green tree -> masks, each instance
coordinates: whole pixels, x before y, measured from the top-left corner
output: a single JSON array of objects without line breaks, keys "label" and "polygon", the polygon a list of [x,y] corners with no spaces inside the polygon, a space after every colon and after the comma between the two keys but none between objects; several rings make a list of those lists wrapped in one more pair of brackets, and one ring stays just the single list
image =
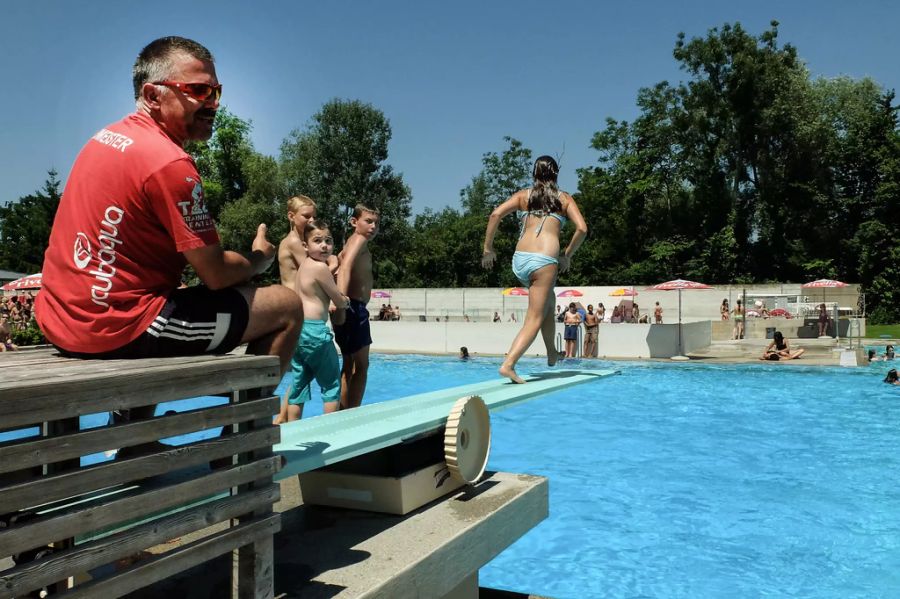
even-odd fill
[{"label": "green tree", "polygon": [[218,219],[219,214],[227,203],[243,197],[250,190],[246,172],[246,164],[256,153],[250,138],[253,124],[232,114],[225,107],[221,107],[216,114],[213,136],[206,142],[194,141],[187,143],[186,149],[194,158],[204,184],[204,195],[207,206],[214,219]]},{"label": "green tree", "polygon": [[10,270],[28,273],[34,273],[41,270],[43,263],[43,257],[49,241],[50,232],[60,199],[60,183],[55,170],[51,169],[42,189],[34,194],[22,197],[16,201],[0,207],[0,265]]},{"label": "green tree", "polygon": [[382,246],[385,251],[397,241],[394,229],[401,228],[411,213],[411,193],[400,176],[386,163],[391,132],[389,121],[381,111],[364,102],[335,99],[326,103],[305,128],[292,131],[282,144],[280,164],[287,188],[294,193],[300,193],[316,199],[319,215],[332,225],[336,243],[341,247],[348,233],[347,224],[356,203],[369,204],[381,213],[381,235],[372,243],[377,247]]}]

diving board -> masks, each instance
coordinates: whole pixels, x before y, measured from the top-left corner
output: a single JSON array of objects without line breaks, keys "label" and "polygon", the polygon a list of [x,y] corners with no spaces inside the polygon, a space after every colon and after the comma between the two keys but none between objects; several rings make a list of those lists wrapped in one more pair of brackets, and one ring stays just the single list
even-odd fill
[{"label": "diving board", "polygon": [[543,395],[617,374],[616,370],[561,370],[525,376],[526,385],[514,384],[506,379],[497,379],[424,393],[303,420],[281,424],[281,441],[273,447],[275,453],[285,458],[286,463],[275,479],[282,479],[393,445],[442,429],[455,401],[466,396],[479,395],[491,411],[496,411]]}]

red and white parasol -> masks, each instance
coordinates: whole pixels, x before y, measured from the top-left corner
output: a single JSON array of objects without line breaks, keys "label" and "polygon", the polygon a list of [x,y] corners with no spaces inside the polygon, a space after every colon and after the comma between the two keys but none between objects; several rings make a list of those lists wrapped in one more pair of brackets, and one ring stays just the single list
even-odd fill
[{"label": "red and white parasol", "polygon": [[42,277],[41,273],[37,273],[14,280],[4,285],[0,289],[7,291],[17,290],[38,289],[42,287]]}]

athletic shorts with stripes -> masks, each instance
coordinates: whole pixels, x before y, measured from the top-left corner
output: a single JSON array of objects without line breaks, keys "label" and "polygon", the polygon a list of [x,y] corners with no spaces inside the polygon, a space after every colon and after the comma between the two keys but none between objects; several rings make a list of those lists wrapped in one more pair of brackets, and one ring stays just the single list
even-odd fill
[{"label": "athletic shorts with stripes", "polygon": [[69,352],[57,347],[63,355],[80,358],[105,359],[161,357],[227,353],[239,345],[248,324],[249,309],[246,301],[239,291],[233,288],[212,291],[203,285],[178,289],[172,292],[160,313],[144,333],[122,347],[108,352],[94,354]]}]

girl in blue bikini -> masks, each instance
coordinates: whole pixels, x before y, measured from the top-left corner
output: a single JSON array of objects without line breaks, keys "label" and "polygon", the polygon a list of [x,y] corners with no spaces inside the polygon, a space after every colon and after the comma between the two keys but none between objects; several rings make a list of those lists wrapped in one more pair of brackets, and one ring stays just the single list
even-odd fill
[{"label": "girl in blue bikini", "polygon": [[[485,237],[482,264],[485,268],[491,268],[496,258],[493,243],[501,218],[515,211],[520,222],[520,233],[512,263],[513,272],[522,284],[529,288],[528,308],[522,328],[513,341],[499,372],[516,383],[525,383],[515,372],[515,364],[533,342],[540,330],[547,351],[548,365],[553,366],[558,358],[554,345],[555,321],[553,312],[554,288],[557,274],[567,270],[572,256],[586,236],[587,226],[572,196],[558,189],[557,182],[559,167],[551,156],[541,156],[535,162],[533,170],[534,185],[530,188],[518,191],[502,204],[493,210],[489,218]],[[575,226],[575,232],[564,252],[560,255],[560,232],[568,218]]]}]

